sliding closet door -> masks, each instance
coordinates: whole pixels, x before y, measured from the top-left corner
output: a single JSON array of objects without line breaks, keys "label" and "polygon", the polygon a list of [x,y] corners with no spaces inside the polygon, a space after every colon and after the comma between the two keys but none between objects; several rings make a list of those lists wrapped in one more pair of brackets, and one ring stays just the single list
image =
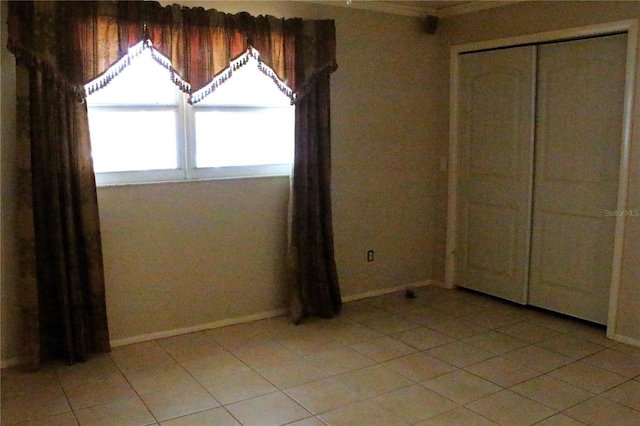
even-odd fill
[{"label": "sliding closet door", "polygon": [[613,249],[615,218],[606,216],[604,210],[614,210],[616,206],[622,133],[626,51],[626,35],[604,37],[539,46],[538,59],[538,100],[537,105],[533,224],[529,297],[530,304],[603,324],[607,323],[608,305]]},{"label": "sliding closet door", "polygon": [[535,48],[530,46],[467,54],[461,56],[460,67],[458,178],[457,240],[456,245],[456,284],[520,303],[526,303],[526,286],[530,232],[532,156],[534,66]]}]

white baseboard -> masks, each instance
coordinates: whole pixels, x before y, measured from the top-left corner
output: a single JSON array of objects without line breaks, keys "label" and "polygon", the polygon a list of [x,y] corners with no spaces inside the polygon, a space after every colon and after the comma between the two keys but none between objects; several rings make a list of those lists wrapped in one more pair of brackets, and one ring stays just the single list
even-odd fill
[{"label": "white baseboard", "polygon": [[153,340],[161,338],[171,337],[184,334],[223,327],[226,326],[255,321],[284,315],[289,312],[289,308],[283,308],[277,310],[269,311],[241,317],[231,318],[221,320],[209,323],[157,332],[120,339],[111,340],[111,346],[116,347]]},{"label": "white baseboard", "polygon": [[617,334],[614,334],[606,337],[621,343],[640,348],[640,339],[633,338]]},{"label": "white baseboard", "polygon": [[[284,308],[276,310],[269,311],[241,317],[231,318],[204,324],[193,326],[157,332],[120,339],[110,340],[111,347],[117,347],[131,344],[138,343],[200,331],[218,328],[226,326],[255,321],[284,315],[289,312],[289,308]],[[0,360],[0,368],[5,368],[25,364],[25,357],[14,357]]]},{"label": "white baseboard", "polygon": [[372,291],[355,295],[343,296],[342,299],[343,302],[349,302],[382,295],[396,292],[405,290],[412,287],[414,288],[426,286],[433,286],[444,287],[444,284],[438,281],[434,280],[428,280],[410,284],[387,288]]},{"label": "white baseboard", "polygon": [[[116,347],[143,342],[195,332],[255,321],[284,315],[290,313],[288,308],[274,310],[235,318],[230,318],[204,324],[156,332],[124,338],[111,340],[110,343],[112,347]],[[348,302],[387,294],[405,290],[412,287],[415,288],[429,286],[445,287],[443,283],[435,280],[428,280],[420,282],[388,288],[352,295],[342,297],[342,302]],[[15,357],[6,359],[0,360],[0,367],[3,368],[24,364],[24,357]]]},{"label": "white baseboard", "polygon": [[16,356],[18,357],[13,357],[0,360],[0,368],[3,368],[2,369],[16,366],[25,364],[26,360],[25,357],[21,356]]},{"label": "white baseboard", "polygon": [[[288,308],[275,310],[241,317],[232,318],[194,326],[163,331],[114,340],[110,342],[112,347],[116,347],[121,346],[174,336],[232,325],[260,320],[284,315],[290,313]],[[435,286],[444,287],[444,284],[435,280],[429,280],[411,284],[382,289],[369,292],[346,296],[341,297],[343,302],[353,301],[386,294],[404,290],[410,287],[416,288],[430,285]]]},{"label": "white baseboard", "polygon": [[446,289],[451,289],[454,287],[449,287],[443,282],[436,280],[428,280],[428,285],[430,285]]}]

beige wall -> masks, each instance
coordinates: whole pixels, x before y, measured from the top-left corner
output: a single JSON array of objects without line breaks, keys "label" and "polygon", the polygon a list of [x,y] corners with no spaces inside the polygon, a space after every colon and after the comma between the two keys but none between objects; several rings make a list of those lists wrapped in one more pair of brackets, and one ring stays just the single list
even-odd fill
[{"label": "beige wall", "polygon": [[[353,9],[296,2],[222,2],[202,3],[206,6],[233,13],[244,9],[254,14],[268,14],[287,17],[295,16],[317,19],[329,18],[336,20],[338,69],[332,76],[333,192],[334,222],[338,269],[344,294],[351,295],[432,279],[444,279],[444,256],[435,255],[444,249],[446,231],[441,227],[435,228],[435,223],[444,223],[446,216],[446,203],[435,203],[443,195],[438,192],[437,179],[446,180],[446,173],[438,171],[439,158],[446,158],[448,81],[445,73],[448,50],[440,38],[422,34],[419,19]],[[376,261],[371,264],[365,262],[366,249],[375,249]]]},{"label": "beige wall", "polygon": [[[457,44],[496,39],[541,32],[623,20],[640,18],[640,2],[594,2],[578,1],[576,2],[527,2],[490,10],[444,19],[439,29],[440,35],[448,39],[451,44]],[[623,262],[616,330],[609,330],[629,343],[640,344],[640,217],[629,217],[626,222]],[[632,135],[631,164],[629,186],[628,209],[640,209],[640,117],[637,112],[640,111],[640,71],[636,76],[635,134]]]},{"label": "beige wall", "polygon": [[284,307],[285,281],[287,178],[264,178],[140,185],[103,188],[98,190],[103,240],[108,313],[112,339],[119,339],[210,323],[229,318],[240,317]]},{"label": "beige wall", "polygon": [[484,40],[490,40],[526,34],[570,28],[593,24],[629,19],[640,19],[640,2],[634,1],[526,1],[511,5],[443,19],[438,28],[438,33],[448,39],[451,44],[460,44]]},{"label": "beige wall", "polygon": [[17,261],[17,243],[15,231],[15,211],[17,204],[15,161],[14,148],[16,127],[15,106],[15,62],[13,57],[6,48],[7,39],[5,18],[7,14],[7,2],[1,1],[1,38],[0,42],[2,47],[0,54],[1,89],[0,110],[0,168],[1,172],[0,183],[1,242],[0,255],[0,319],[1,324],[0,359],[5,360],[17,357],[21,351],[21,314],[17,291],[18,274]]},{"label": "beige wall", "polygon": [[[336,19],[339,70],[332,76],[333,201],[336,260],[344,297],[433,279],[443,281],[444,273],[446,222],[446,173],[439,170],[439,161],[447,155],[448,125],[448,75],[449,45],[630,18],[640,18],[640,4],[611,2],[533,2],[444,19],[435,37],[422,34],[417,19],[347,8],[296,2],[187,2],[230,12],[246,10],[253,14],[270,14],[284,17],[327,18]],[[272,311],[285,307],[285,271],[287,178],[256,179],[160,184],[103,188],[98,191],[103,234],[108,311],[112,340],[124,341],[146,335]],[[2,142],[1,147],[2,266],[0,286],[2,318],[2,361],[20,355],[20,321],[16,292],[17,265],[15,237],[12,232],[15,215],[15,175],[12,154],[15,141],[15,117],[13,57],[7,52],[3,21],[2,60]],[[618,332],[640,340],[640,227],[638,218],[628,220]],[[639,203],[640,134],[634,135],[630,205]],[[369,248],[376,250],[376,261],[368,264],[364,256]]]},{"label": "beige wall", "polygon": [[[446,47],[435,37],[422,34],[417,19],[308,3],[280,2],[211,3],[189,2],[189,6],[201,5],[229,12],[246,10],[254,14],[269,14],[286,17],[325,18],[336,19],[339,68],[332,76],[333,203],[336,258],[343,296],[352,296],[443,277],[443,262],[437,260],[444,247],[444,202],[435,182],[445,174],[437,171],[439,156],[446,156],[447,112]],[[100,188],[98,192],[102,228],[109,323],[112,340],[121,343],[150,335],[269,312],[286,307],[286,212],[288,192],[288,178],[253,179],[159,184]],[[20,319],[15,295],[18,269],[11,224],[15,217],[15,191],[12,153],[15,135],[13,63],[3,38],[2,47],[2,266],[2,356],[3,362],[20,354]],[[365,262],[368,248],[376,251],[374,263]]]},{"label": "beige wall", "polygon": [[[438,147],[446,142],[446,116],[441,108],[447,95],[439,54],[443,53],[435,38],[419,33],[418,22],[410,18],[317,5],[288,2],[208,3],[188,3],[192,6],[198,4],[228,12],[245,10],[255,14],[271,14],[284,17],[329,18],[336,19],[339,69],[332,77],[333,203],[336,258],[343,296],[348,296],[429,280],[433,275],[433,218],[428,206],[433,205]],[[108,310],[112,339],[118,340],[168,330],[183,328],[285,308],[286,296],[286,212],[288,192],[288,178],[265,178],[102,188],[98,190],[104,245]],[[375,249],[377,259],[371,265],[366,262],[366,250]]]}]

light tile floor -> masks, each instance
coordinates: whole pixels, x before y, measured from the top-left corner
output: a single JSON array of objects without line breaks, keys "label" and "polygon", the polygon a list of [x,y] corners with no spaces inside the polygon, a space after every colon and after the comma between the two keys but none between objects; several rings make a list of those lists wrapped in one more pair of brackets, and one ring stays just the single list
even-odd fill
[{"label": "light tile floor", "polygon": [[503,425],[640,425],[640,349],[608,340],[602,327],[528,307],[524,307],[468,291],[426,287],[417,289],[417,299],[406,299],[401,292],[344,304],[343,313],[331,320],[313,318],[296,327],[281,317],[115,348],[110,354],[95,356],[86,363],[70,366],[54,363],[33,374],[15,368],[2,370],[2,425],[284,425]]}]

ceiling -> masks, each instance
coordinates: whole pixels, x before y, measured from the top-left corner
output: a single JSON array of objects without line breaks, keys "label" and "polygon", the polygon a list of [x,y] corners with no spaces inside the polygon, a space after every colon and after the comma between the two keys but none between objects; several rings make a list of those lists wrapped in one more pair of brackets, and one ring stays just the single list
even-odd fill
[{"label": "ceiling", "polygon": [[435,15],[439,17],[443,17],[452,16],[501,6],[523,0],[499,1],[473,0],[469,1],[456,1],[452,0],[438,1],[424,1],[420,0],[406,1],[387,1],[365,0],[335,0],[331,1],[323,1],[323,3],[329,3],[335,6],[341,6],[359,9],[373,10],[402,15],[423,17],[427,15]]}]

